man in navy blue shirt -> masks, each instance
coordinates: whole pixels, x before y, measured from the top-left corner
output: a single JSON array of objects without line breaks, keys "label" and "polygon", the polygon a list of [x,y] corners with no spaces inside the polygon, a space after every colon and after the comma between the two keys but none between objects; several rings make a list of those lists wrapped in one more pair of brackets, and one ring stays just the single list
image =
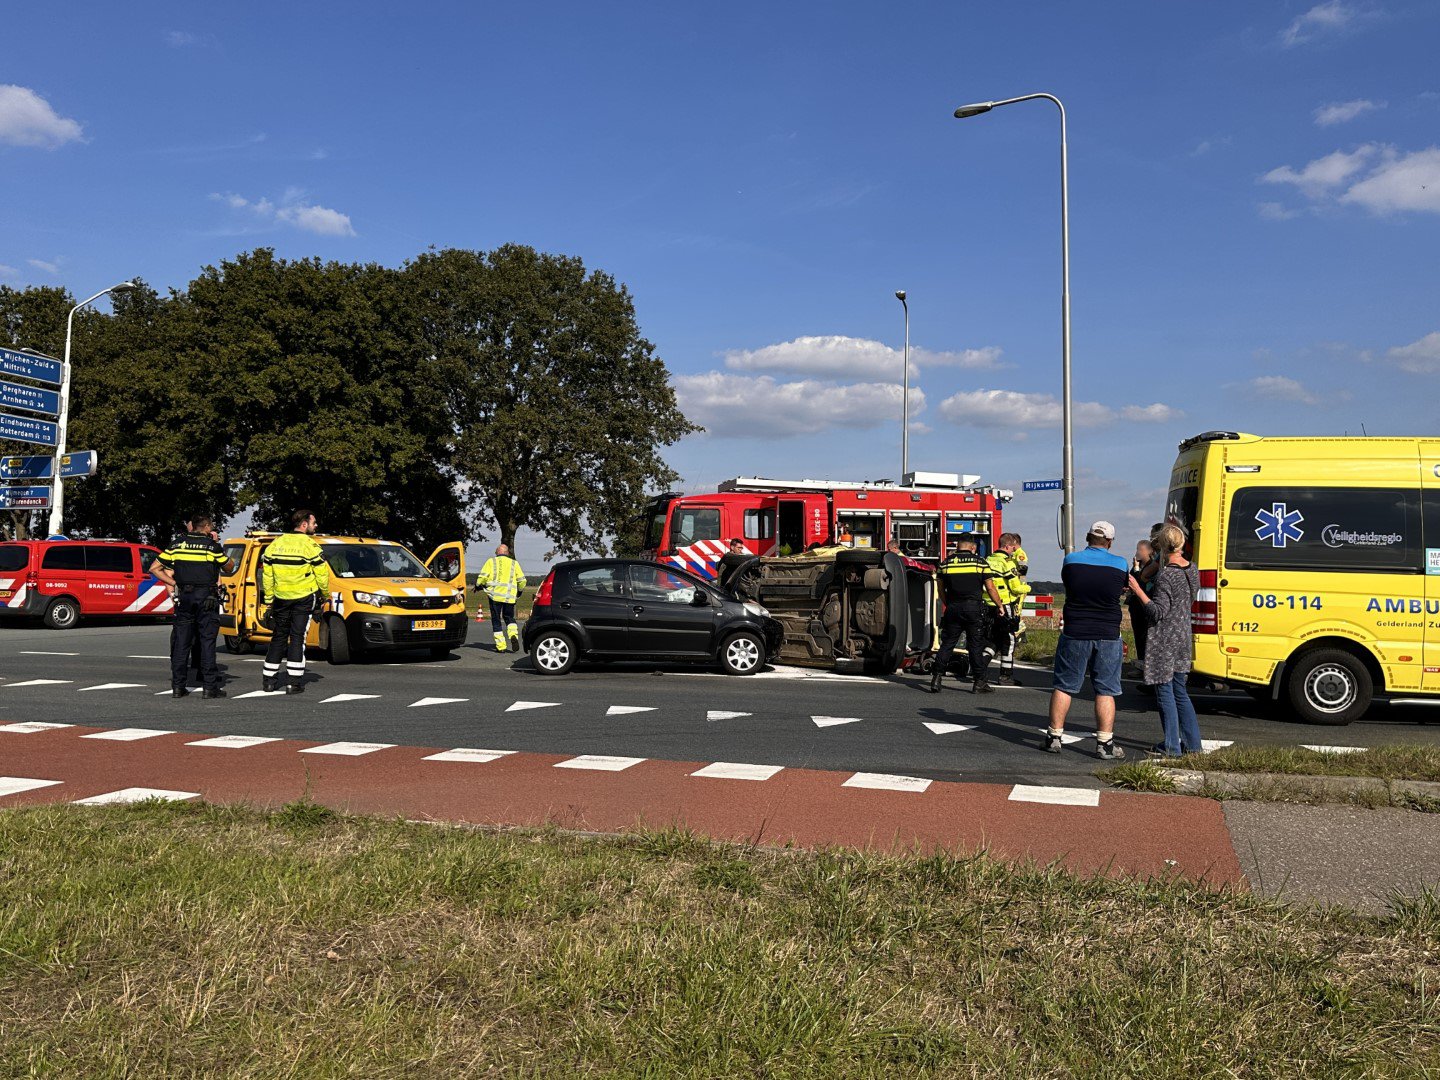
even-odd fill
[{"label": "man in navy blue shirt", "polygon": [[1054,754],[1061,752],[1064,724],[1074,695],[1079,692],[1088,673],[1094,691],[1098,757],[1108,760],[1124,758],[1124,749],[1114,744],[1115,699],[1121,692],[1122,643],[1120,634],[1122,597],[1128,588],[1129,563],[1109,550],[1115,538],[1115,527],[1109,521],[1095,521],[1087,532],[1087,549],[1067,555],[1062,564],[1062,579],[1065,589],[1062,630],[1056,646],[1053,689],[1049,707],[1049,727],[1043,749]]}]

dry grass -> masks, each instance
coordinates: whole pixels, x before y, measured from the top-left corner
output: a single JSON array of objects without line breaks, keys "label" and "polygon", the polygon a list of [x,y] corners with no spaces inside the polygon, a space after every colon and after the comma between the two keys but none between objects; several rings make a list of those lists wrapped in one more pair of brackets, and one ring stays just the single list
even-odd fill
[{"label": "dry grass", "polygon": [[1177,882],[1080,880],[1051,868],[1012,868],[982,857],[891,858],[858,853],[752,852],[671,832],[601,840],[546,833],[484,833],[342,817],[305,805],[274,815],[196,804],[103,808],[38,808],[0,813],[0,1075],[373,1077],[486,1075],[686,1077],[1129,1075],[1178,1076],[1414,1075],[1440,1067],[1440,903],[1411,900],[1389,920],[1308,912]]},{"label": "dry grass", "polygon": [[1323,753],[1299,747],[1281,746],[1231,746],[1209,753],[1187,755],[1168,764],[1187,769],[1244,773],[1266,773],[1319,776],[1353,776],[1400,780],[1440,781],[1440,745],[1393,745],[1376,747],[1353,753]]}]

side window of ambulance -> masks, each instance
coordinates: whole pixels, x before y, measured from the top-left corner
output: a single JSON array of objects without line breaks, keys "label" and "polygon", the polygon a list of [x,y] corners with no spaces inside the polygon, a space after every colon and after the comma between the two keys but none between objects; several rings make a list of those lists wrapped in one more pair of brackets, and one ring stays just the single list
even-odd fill
[{"label": "side window of ambulance", "polygon": [[45,551],[41,565],[41,570],[69,570],[76,571],[85,569],[85,557],[83,548],[78,545],[60,543],[50,547]]},{"label": "side window of ambulance", "polygon": [[1277,569],[1352,572],[1420,573],[1424,569],[1420,491],[1411,489],[1256,487],[1243,489],[1232,498],[1227,528],[1226,567],[1233,569]]}]

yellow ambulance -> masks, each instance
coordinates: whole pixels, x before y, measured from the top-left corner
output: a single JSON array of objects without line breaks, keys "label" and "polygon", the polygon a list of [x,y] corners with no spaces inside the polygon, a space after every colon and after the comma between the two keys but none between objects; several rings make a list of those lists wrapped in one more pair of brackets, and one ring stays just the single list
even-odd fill
[{"label": "yellow ambulance", "polygon": [[[330,602],[325,612],[310,623],[306,644],[327,651],[332,664],[346,664],[356,653],[424,648],[439,659],[465,643],[468,627],[465,603],[465,547],[458,541],[439,546],[423,564],[403,544],[371,538],[317,534],[314,539],[320,544],[330,570]],[[265,623],[270,599],[264,595],[261,555],[279,533],[254,531],[222,543],[230,561],[219,582],[227,591],[220,617],[220,631],[229,652],[240,653],[267,646],[272,635]]]},{"label": "yellow ambulance", "polygon": [[1201,586],[1194,611],[1195,671],[1247,690],[1258,698],[1286,702],[1300,718],[1316,724],[1345,725],[1364,714],[1377,694],[1394,701],[1440,694],[1440,438],[1268,437],[1214,430],[1183,441],[1171,475],[1165,518],[1186,530]]}]

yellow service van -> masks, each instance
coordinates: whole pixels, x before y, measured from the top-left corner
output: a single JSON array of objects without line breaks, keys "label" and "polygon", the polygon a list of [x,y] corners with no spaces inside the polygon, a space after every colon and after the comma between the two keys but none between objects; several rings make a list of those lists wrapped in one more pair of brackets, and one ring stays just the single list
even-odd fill
[{"label": "yellow service van", "polygon": [[[363,537],[316,535],[330,569],[330,602],[323,616],[311,621],[306,644],[328,651],[331,664],[345,664],[358,652],[424,648],[439,658],[465,643],[468,627],[465,603],[465,555],[463,542],[444,543],[422,564],[403,544]],[[220,581],[227,594],[220,616],[220,631],[229,652],[238,653],[267,645],[272,634],[264,622],[270,599],[264,595],[261,555],[279,533],[253,532],[222,543],[230,561]]]},{"label": "yellow service van", "polygon": [[1363,714],[1377,694],[1396,700],[1440,693],[1440,438],[1272,438],[1232,432],[1207,432],[1181,443],[1170,481],[1165,518],[1186,530],[1201,585],[1194,612],[1195,671],[1249,690],[1255,697],[1287,702],[1299,717],[1317,724],[1345,725]]}]

